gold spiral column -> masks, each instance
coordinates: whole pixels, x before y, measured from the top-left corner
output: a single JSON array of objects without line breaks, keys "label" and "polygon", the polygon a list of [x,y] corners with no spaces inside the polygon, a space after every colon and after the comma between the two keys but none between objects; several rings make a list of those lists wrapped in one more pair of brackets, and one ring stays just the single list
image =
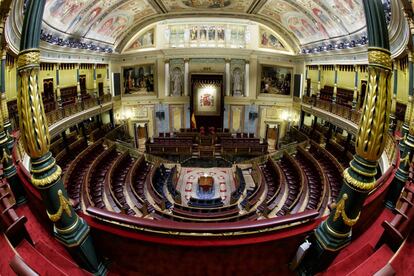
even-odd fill
[{"label": "gold spiral column", "polygon": [[392,67],[391,54],[389,50],[389,41],[383,6],[381,0],[363,0],[366,16],[369,42],[368,55],[368,90],[365,96],[362,114],[356,139],[356,153],[348,168],[343,172],[343,184],[338,197],[331,207],[331,212],[327,220],[323,221],[308,239],[312,243],[301,262],[294,261],[292,268],[305,275],[313,275],[327,267],[339,252],[343,248],[351,242],[352,229],[359,221],[365,199],[375,187],[378,161],[384,151],[386,136],[388,135],[392,96],[391,85],[391,73]]},{"label": "gold spiral column", "polygon": [[40,194],[48,216],[53,225],[53,232],[57,240],[63,244],[82,267],[95,274],[100,275],[105,274],[106,268],[96,254],[90,234],[90,229],[84,220],[77,215],[72,206],[61,178],[62,171],[49,151],[50,143],[49,131],[44,110],[41,94],[39,90],[40,53],[39,49],[40,33],[45,0],[28,1],[23,25],[20,49],[17,63],[18,77],[18,90],[17,99],[21,141],[27,154],[29,155],[31,164],[31,183],[36,187]]}]

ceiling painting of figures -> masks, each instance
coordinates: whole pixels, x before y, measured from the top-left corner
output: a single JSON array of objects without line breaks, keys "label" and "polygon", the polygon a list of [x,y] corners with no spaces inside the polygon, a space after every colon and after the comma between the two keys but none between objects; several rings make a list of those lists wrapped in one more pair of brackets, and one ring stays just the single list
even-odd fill
[{"label": "ceiling painting of figures", "polygon": [[259,13],[260,14],[271,18],[280,23],[297,37],[301,44],[305,44],[331,38],[345,35],[359,30],[365,26],[365,18],[361,0],[317,0],[313,1],[305,0],[268,0]]},{"label": "ceiling painting of figures", "polygon": [[137,1],[132,0],[128,1],[120,0],[100,0],[96,1],[79,0],[75,1],[69,0],[47,0],[43,19],[47,26],[51,27],[55,30],[60,30],[67,34],[71,34],[77,37],[83,37],[111,44],[115,44],[116,40],[120,38],[129,28],[139,21],[144,19],[148,16],[153,15],[156,13],[153,7],[145,0]]},{"label": "ceiling painting of figures", "polygon": [[253,2],[256,2],[253,0],[161,0],[170,12],[200,10],[213,11],[211,12],[218,11],[241,12],[246,12]]},{"label": "ceiling painting of figures", "polygon": [[142,24],[151,18],[158,16],[163,19],[168,19],[197,16],[197,12],[202,12],[204,15],[223,18],[227,13],[240,18],[260,21],[260,23],[267,22],[268,27],[278,26],[280,34],[286,38],[290,36],[291,43],[303,46],[317,42],[326,41],[365,31],[365,18],[362,0],[232,0],[46,0],[44,15],[44,23],[43,28],[48,32],[60,34],[65,37],[72,37],[76,39],[87,39],[108,45],[115,46],[121,43],[125,43],[124,38],[128,41],[139,31],[135,26]]}]

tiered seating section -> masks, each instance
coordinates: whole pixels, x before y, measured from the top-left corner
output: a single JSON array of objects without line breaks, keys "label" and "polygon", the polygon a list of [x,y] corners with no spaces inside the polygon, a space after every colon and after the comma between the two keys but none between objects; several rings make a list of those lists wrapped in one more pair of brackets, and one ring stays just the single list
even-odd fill
[{"label": "tiered seating section", "polygon": [[257,156],[267,153],[267,143],[261,143],[260,139],[246,133],[238,133],[233,135],[226,131],[224,132],[218,132],[212,131],[206,135],[203,131],[198,132],[194,131],[186,131],[183,129],[182,131],[174,134],[166,133],[160,133],[159,137],[153,138],[153,141],[147,139],[146,146],[146,151],[152,154],[164,156],[179,155],[187,156],[193,154],[197,154],[200,156],[212,156],[216,154],[236,156]]},{"label": "tiered seating section", "polygon": [[26,229],[25,224],[27,221],[26,217],[17,215],[14,209],[15,205],[15,200],[13,195],[10,190],[7,183],[3,179],[0,182],[0,227],[10,241],[13,245],[17,245],[21,240],[26,239],[31,242],[32,242],[31,238],[29,234]]},{"label": "tiered seating section", "polygon": [[278,211],[277,215],[282,216],[290,213],[292,209],[296,206],[302,194],[304,186],[304,177],[300,169],[299,165],[295,162],[293,158],[285,152],[282,158],[279,162],[279,166],[280,166],[284,174],[284,178],[286,179],[286,185],[288,189],[287,198],[284,202],[282,208]]}]

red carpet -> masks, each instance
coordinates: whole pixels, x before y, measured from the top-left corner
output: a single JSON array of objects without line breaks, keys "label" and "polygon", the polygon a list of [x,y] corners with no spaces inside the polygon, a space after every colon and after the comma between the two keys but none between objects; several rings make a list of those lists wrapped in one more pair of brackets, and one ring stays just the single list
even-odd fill
[{"label": "red carpet", "polygon": [[399,251],[397,251],[398,254],[396,256],[391,262],[391,265],[395,271],[398,276],[410,276],[414,275],[414,259],[413,261],[414,255],[414,233],[412,232],[408,237],[406,241],[402,244],[402,246]]},{"label": "red carpet", "polygon": [[363,248],[344,259],[331,266],[325,273],[321,273],[320,275],[328,276],[335,275],[346,275],[350,272],[358,265],[365,260],[374,253],[373,247],[371,245],[367,244],[363,247]]},{"label": "red carpet", "polygon": [[358,251],[368,244],[373,248],[375,247],[381,236],[384,230],[381,224],[384,220],[391,220],[394,216],[390,210],[385,207],[382,212],[371,226],[361,235],[357,239],[352,240],[351,244],[342,250],[338,255],[333,262],[331,266],[335,265],[334,264],[343,260],[353,253]]},{"label": "red carpet", "polygon": [[29,243],[28,245],[33,248],[31,252],[27,247],[27,245],[23,245],[23,249],[26,256],[21,257],[36,271],[43,275],[43,273],[41,273],[25,259],[31,257],[30,253],[34,250],[35,251],[34,256],[40,255],[55,265],[60,271],[72,276],[87,275],[92,275],[78,267],[62,244],[57,241],[53,236],[50,230],[45,228],[41,221],[39,221],[35,213],[34,215],[29,205],[25,204],[25,205],[18,207],[16,211],[19,216],[23,215],[27,217],[28,221],[25,225],[35,244],[35,249]]},{"label": "red carpet", "polygon": [[55,240],[52,234],[52,230],[45,227],[45,223],[37,218],[37,214],[34,214],[32,210],[28,204],[24,204],[26,205],[20,206],[16,209],[16,213],[20,216],[24,215],[28,220],[26,224],[25,223],[26,228],[30,234],[31,237],[35,244],[42,241],[47,244],[60,254],[64,256],[68,259],[71,259],[71,257],[62,244]]},{"label": "red carpet", "polygon": [[69,275],[64,273],[64,272],[55,266],[52,262],[47,259],[34,248],[30,243],[25,240],[23,240],[16,248],[17,251],[26,263],[28,265],[40,275],[60,276]]},{"label": "red carpet", "polygon": [[89,273],[80,269],[77,264],[76,264],[71,260],[62,255],[48,245],[46,244],[42,241],[40,241],[40,242],[36,244],[35,249],[40,253],[48,259],[52,261],[58,268],[71,276],[80,276],[93,275]]},{"label": "red carpet", "polygon": [[383,228],[381,224],[385,219],[390,220],[393,216],[392,212],[385,208],[382,212],[371,226],[364,233],[354,240],[352,240],[351,244],[343,249],[338,255],[327,270],[319,274],[328,276],[335,275],[335,276],[346,275],[354,270],[360,264],[365,260],[374,252],[373,249],[377,243],[381,236],[383,232]]},{"label": "red carpet", "polygon": [[388,260],[392,257],[393,253],[391,249],[386,245],[384,243],[384,245],[380,247],[377,251],[368,258],[349,274],[347,275],[352,276],[360,276],[373,275],[385,265],[387,264]]},{"label": "red carpet", "polygon": [[16,275],[10,267],[9,264],[10,260],[14,257],[15,254],[11,246],[6,239],[6,237],[4,233],[0,233],[0,249],[1,254],[0,261],[0,275],[5,276],[12,276]]}]

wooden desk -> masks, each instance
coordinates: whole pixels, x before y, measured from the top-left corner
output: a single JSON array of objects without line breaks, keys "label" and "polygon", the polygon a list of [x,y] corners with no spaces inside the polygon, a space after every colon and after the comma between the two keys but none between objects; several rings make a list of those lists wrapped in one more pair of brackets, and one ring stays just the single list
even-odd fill
[{"label": "wooden desk", "polygon": [[198,184],[200,189],[201,189],[205,192],[211,191],[212,187],[213,189],[214,182],[214,178],[211,176],[200,176],[198,179]]}]

